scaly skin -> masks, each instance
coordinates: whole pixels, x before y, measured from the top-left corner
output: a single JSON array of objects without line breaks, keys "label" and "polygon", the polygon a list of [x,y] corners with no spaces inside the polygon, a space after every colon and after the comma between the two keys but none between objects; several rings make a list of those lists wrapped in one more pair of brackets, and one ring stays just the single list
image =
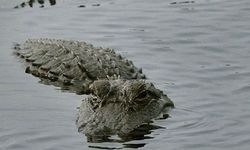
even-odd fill
[{"label": "scaly skin", "polygon": [[149,123],[152,119],[157,117],[167,112],[168,109],[174,106],[171,100],[161,91],[155,88],[153,84],[140,80],[126,80],[119,79],[115,80],[98,80],[94,82],[91,86],[92,95],[82,101],[78,115],[78,118],[76,122],[79,131],[88,135],[105,136],[113,134],[117,134],[121,136],[126,135],[141,125],[145,123]]},{"label": "scaly skin", "polygon": [[60,40],[48,39],[33,39],[25,41],[22,45],[18,44],[15,47],[17,55],[26,60],[27,67],[26,72],[38,77],[61,83],[65,85],[70,85],[73,87],[77,87],[79,91],[84,94],[89,93],[89,85],[94,81],[98,79],[105,79],[119,76],[120,78],[125,79],[144,79],[146,78],[141,69],[136,68],[131,61],[125,59],[120,55],[115,53],[113,49],[92,47],[94,46],[84,42]]},{"label": "scaly skin", "polygon": [[142,70],[135,67],[132,62],[115,53],[114,50],[94,47],[90,44],[83,42],[48,39],[31,39],[33,40],[28,40],[22,44],[16,44],[14,48],[16,55],[25,60],[26,67],[26,72],[38,77],[42,79],[46,84],[51,83],[59,83],[58,86],[68,85],[79,90],[84,94],[92,93],[89,97],[82,101],[79,111],[76,123],[79,131],[89,136],[91,135],[104,136],[113,134],[117,134],[121,136],[130,134],[133,130],[159,116],[159,115],[167,113],[167,109],[173,107],[174,105],[170,99],[161,91],[155,88],[153,84],[145,82],[141,79],[145,79],[145,75],[142,74]]}]

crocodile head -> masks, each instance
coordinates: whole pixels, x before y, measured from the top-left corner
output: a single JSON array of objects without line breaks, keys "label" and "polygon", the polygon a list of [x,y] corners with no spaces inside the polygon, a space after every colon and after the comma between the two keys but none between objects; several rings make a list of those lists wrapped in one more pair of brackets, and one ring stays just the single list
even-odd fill
[{"label": "crocodile head", "polygon": [[135,129],[141,125],[145,123],[149,123],[153,118],[156,118],[162,114],[167,113],[168,108],[174,107],[174,105],[171,100],[151,83],[147,83],[142,80],[126,80],[118,79],[116,80],[98,80],[93,83],[90,87],[92,94],[84,100],[83,100],[79,110],[77,122],[76,123],[80,132],[84,133],[87,135],[104,135],[113,134],[124,135],[128,134]]}]

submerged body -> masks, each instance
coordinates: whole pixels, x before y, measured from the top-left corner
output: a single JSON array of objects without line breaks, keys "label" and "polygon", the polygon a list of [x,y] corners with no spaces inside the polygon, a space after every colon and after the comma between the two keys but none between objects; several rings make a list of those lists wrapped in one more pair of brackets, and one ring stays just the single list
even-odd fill
[{"label": "submerged body", "polygon": [[170,99],[160,90],[154,87],[153,83],[147,83],[141,79],[146,78],[141,69],[139,69],[133,65],[132,61],[130,61],[117,54],[111,49],[98,48],[84,42],[60,40],[48,39],[31,39],[33,40],[28,40],[22,44],[16,44],[14,48],[16,55],[25,60],[26,67],[26,73],[29,73],[42,79],[42,81],[46,80],[46,84],[50,83],[62,87],[66,85],[72,87],[83,94],[91,94],[89,97],[82,101],[78,114],[76,123],[79,131],[89,136],[91,135],[104,136],[113,134],[126,135],[130,133],[135,129],[144,124],[149,122],[160,115],[167,113],[168,108],[175,106]]}]

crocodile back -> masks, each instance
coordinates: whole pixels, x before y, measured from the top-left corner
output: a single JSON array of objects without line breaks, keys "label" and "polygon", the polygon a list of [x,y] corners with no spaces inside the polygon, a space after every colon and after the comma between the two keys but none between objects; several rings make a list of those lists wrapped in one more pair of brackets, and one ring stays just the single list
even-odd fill
[{"label": "crocodile back", "polygon": [[115,53],[113,49],[99,47],[95,47],[91,44],[85,42],[73,41],[50,39],[30,39],[21,44],[16,44],[14,48],[16,55],[20,56],[24,60],[26,67],[26,72],[43,79],[47,79],[52,82],[61,83],[57,85],[70,85],[74,87],[81,88],[84,94],[89,90],[89,85],[94,81],[98,79],[103,79],[115,77],[118,77],[122,79],[144,79],[146,78],[144,74],[142,74],[142,70],[135,67],[133,63],[120,55]]}]

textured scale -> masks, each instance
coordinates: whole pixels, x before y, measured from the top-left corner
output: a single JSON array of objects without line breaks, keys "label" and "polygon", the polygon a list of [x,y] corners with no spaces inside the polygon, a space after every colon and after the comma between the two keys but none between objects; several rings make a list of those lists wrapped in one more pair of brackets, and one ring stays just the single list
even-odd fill
[{"label": "textured scale", "polygon": [[119,79],[115,80],[98,80],[93,83],[90,87],[92,91],[91,95],[84,99],[79,109],[78,116],[76,123],[79,131],[87,135],[104,136],[108,135],[117,134],[121,136],[130,134],[135,129],[144,124],[148,124],[153,118],[161,117],[168,113],[168,110],[174,106],[173,102],[160,90],[154,87],[154,85],[146,82],[142,80],[126,80]]},{"label": "textured scale", "polygon": [[107,77],[118,77],[118,76],[122,79],[145,79],[145,75],[142,74],[142,70],[135,67],[132,62],[128,60],[123,58],[120,54],[116,54],[113,49],[97,47],[94,47],[93,45],[83,42],[62,40],[50,39],[30,39],[21,44],[16,44],[14,49],[16,49],[15,53],[27,62],[26,65],[27,65],[26,72],[34,75],[43,79],[47,79],[58,82],[57,86],[58,85],[67,85],[76,86],[80,89],[82,93],[88,93],[89,89],[89,85],[94,81],[98,79],[107,79]]},{"label": "textured scale", "polygon": [[[49,39],[30,39],[21,44],[16,44],[14,48],[17,56],[24,60],[26,67],[26,72],[34,75],[40,78],[42,83],[58,86],[65,90],[70,90],[80,94],[91,94],[83,100],[79,110],[76,122],[79,131],[85,134],[88,138],[95,139],[92,137],[107,137],[113,134],[117,134],[121,137],[134,134],[140,136],[145,133],[142,129],[138,129],[141,125],[149,124],[151,120],[160,116],[164,119],[168,111],[168,109],[174,107],[173,102],[160,90],[154,87],[153,83],[147,83],[143,80],[145,76],[142,72],[142,70],[135,67],[132,62],[115,53],[113,49],[97,47],[83,42]],[[137,131],[142,131],[141,133]]]}]

